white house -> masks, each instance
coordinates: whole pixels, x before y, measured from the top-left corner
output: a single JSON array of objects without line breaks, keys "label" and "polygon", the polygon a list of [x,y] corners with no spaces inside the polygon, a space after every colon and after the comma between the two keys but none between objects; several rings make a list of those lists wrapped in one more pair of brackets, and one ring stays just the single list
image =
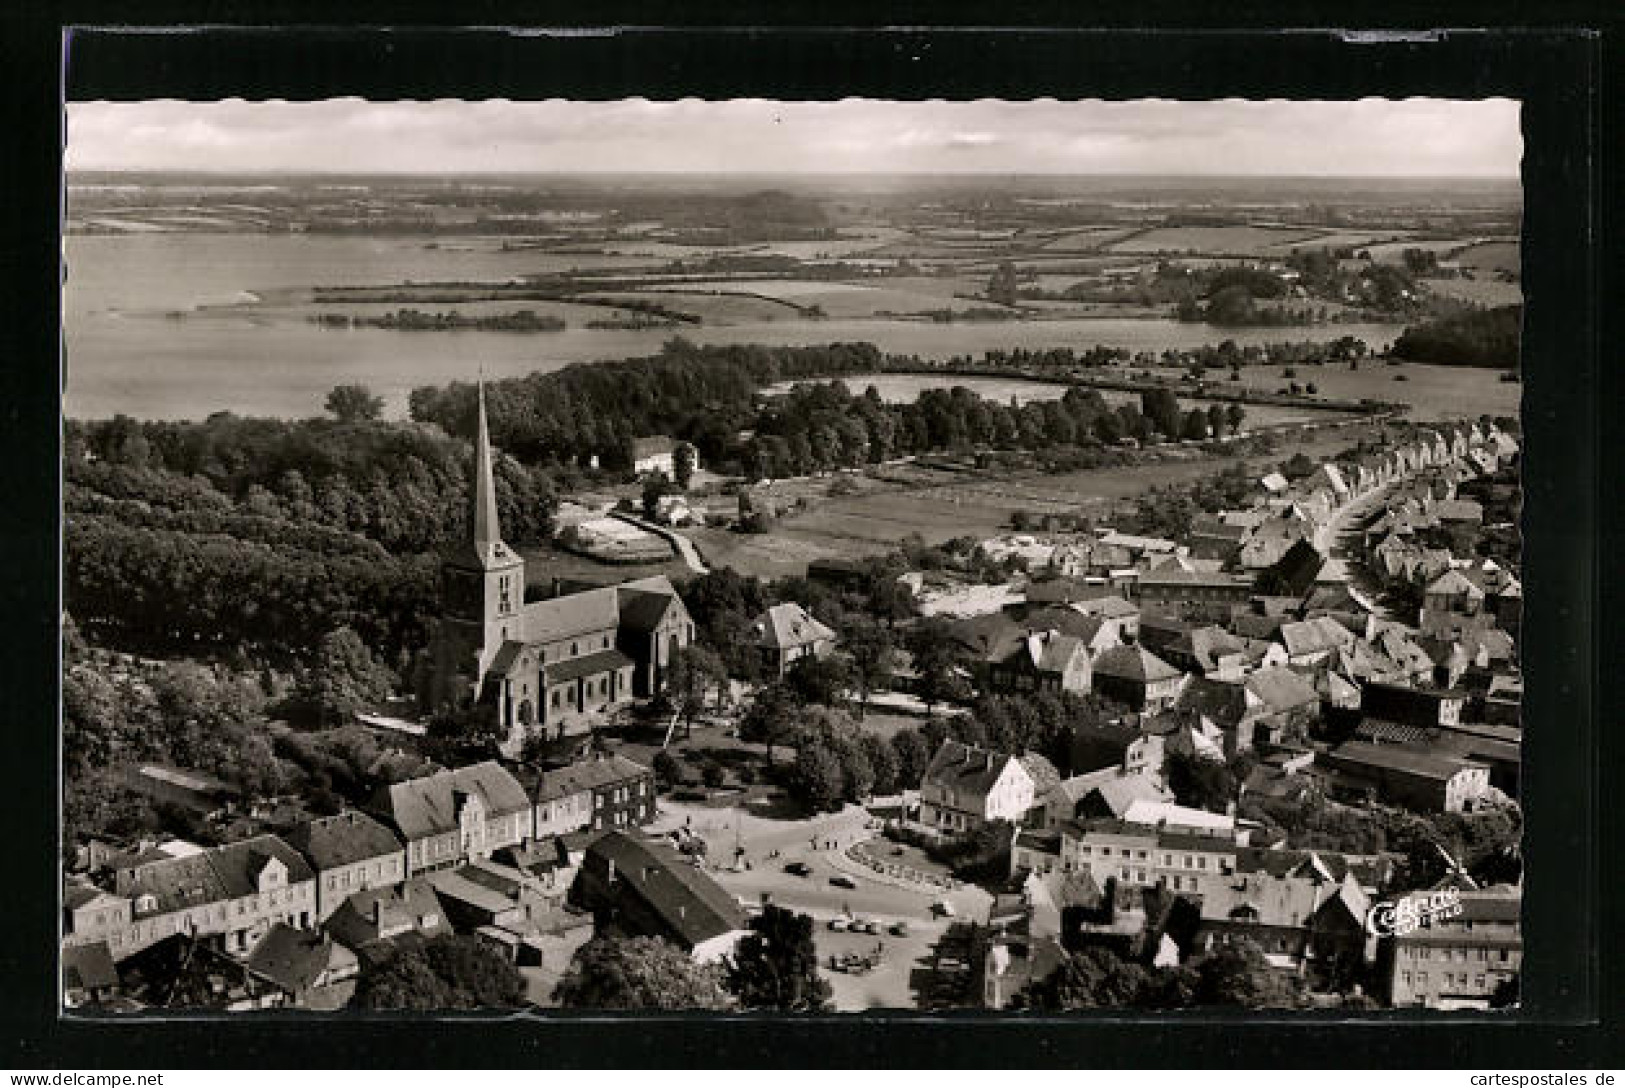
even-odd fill
[{"label": "white house", "polygon": [[926,770],[921,785],[919,822],[948,836],[968,833],[988,822],[998,820],[1021,821],[1038,799],[1034,777],[1020,758],[948,740],[943,743]]}]

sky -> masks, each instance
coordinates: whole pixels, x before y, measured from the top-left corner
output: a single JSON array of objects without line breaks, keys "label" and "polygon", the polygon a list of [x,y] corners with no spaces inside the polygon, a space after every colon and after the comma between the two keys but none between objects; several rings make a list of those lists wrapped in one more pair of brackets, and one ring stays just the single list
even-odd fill
[{"label": "sky", "polygon": [[900,102],[852,99],[835,102],[710,101],[451,101],[374,103],[353,98],[303,103],[272,101],[73,103],[68,105],[66,162],[69,169],[321,173],[792,173],[1123,174],[1517,178],[1521,153],[1518,104],[1510,100],[1367,99],[1349,102],[1252,101]]}]

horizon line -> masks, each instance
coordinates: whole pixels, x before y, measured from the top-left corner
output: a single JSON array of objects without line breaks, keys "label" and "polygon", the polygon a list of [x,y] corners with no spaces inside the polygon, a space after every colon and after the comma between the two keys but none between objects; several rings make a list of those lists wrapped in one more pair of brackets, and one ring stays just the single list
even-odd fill
[{"label": "horizon line", "polygon": [[128,166],[124,167],[63,167],[63,174],[163,174],[220,177],[267,176],[298,177],[401,177],[405,178],[478,177],[711,177],[715,176],[841,178],[886,177],[953,178],[1000,177],[1005,178],[1178,179],[1231,180],[1355,180],[1522,181],[1522,173],[1421,174],[1395,173],[1372,174],[1350,173],[1303,174],[1298,173],[1186,173],[1127,171],[1079,172],[1075,171],[909,170],[819,170],[790,171],[717,169],[713,170],[493,170],[476,168],[436,171],[374,169],[354,171],[292,168],[220,169],[197,167]]}]

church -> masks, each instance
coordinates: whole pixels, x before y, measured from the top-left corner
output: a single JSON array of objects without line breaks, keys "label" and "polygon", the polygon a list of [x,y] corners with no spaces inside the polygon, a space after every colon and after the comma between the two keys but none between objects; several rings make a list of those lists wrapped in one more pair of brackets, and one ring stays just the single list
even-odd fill
[{"label": "church", "polygon": [[427,708],[473,703],[493,707],[508,750],[516,751],[531,736],[556,739],[588,732],[609,712],[661,690],[676,652],[694,641],[694,624],[673,585],[664,575],[525,602],[525,560],[501,539],[483,387],[479,388],[470,513],[464,536],[447,551],[442,564],[440,616],[430,645]]}]

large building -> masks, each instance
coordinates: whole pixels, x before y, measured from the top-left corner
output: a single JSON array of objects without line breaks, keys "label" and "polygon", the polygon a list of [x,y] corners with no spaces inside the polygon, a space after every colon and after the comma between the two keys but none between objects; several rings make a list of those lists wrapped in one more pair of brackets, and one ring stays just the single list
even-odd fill
[{"label": "large building", "polygon": [[663,575],[527,603],[525,561],[501,539],[491,450],[482,389],[479,394],[470,511],[466,535],[447,552],[442,566],[441,615],[432,641],[426,699],[429,709],[475,702],[491,707],[512,751],[532,736],[555,738],[588,732],[604,714],[661,688],[674,653],[694,640],[694,625],[671,583]]}]

